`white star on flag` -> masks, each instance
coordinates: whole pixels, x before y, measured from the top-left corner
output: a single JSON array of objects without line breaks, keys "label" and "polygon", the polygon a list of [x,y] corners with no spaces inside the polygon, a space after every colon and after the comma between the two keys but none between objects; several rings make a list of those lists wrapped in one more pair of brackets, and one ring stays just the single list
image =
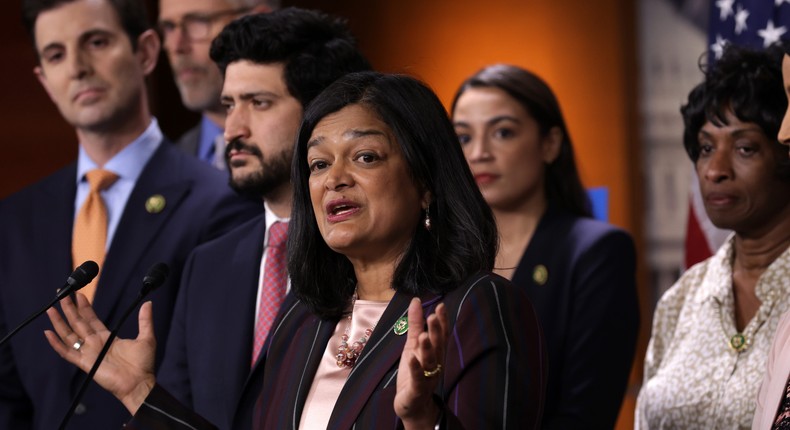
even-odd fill
[{"label": "white star on flag", "polygon": [[727,17],[733,14],[733,5],[736,0],[717,0],[715,4],[720,10],[720,21],[726,21]]},{"label": "white star on flag", "polygon": [[722,38],[720,35],[716,35],[716,41],[712,46],[711,44],[711,49],[714,53],[715,57],[717,60],[721,58],[724,50],[728,42],[727,40]]},{"label": "white star on flag", "polygon": [[762,29],[757,32],[759,36],[763,38],[763,47],[766,48],[774,43],[778,42],[783,34],[787,32],[787,30],[784,26],[778,27],[774,27],[773,21],[769,20],[767,24],[766,28]]},{"label": "white star on flag", "polygon": [[781,6],[784,2],[790,3],[790,0],[775,0],[775,6],[777,7]]},{"label": "white star on flag", "polygon": [[740,5],[738,5],[738,10],[735,16],[735,31],[734,29],[736,35],[740,35],[744,30],[747,30],[747,26],[746,21],[749,16],[749,12]]}]

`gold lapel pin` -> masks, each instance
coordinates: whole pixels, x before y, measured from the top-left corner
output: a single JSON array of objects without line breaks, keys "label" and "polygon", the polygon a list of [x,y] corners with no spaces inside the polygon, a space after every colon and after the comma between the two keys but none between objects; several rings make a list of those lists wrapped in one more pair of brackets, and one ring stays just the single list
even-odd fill
[{"label": "gold lapel pin", "polygon": [[154,214],[159,213],[163,211],[166,205],[166,201],[165,197],[160,194],[156,194],[151,196],[146,200],[145,204],[145,208],[148,213]]},{"label": "gold lapel pin", "polygon": [[397,320],[393,328],[394,333],[399,336],[403,335],[403,334],[407,333],[408,329],[408,319],[405,315]]},{"label": "gold lapel pin", "polygon": [[548,278],[548,271],[545,265],[540,264],[534,267],[533,274],[533,280],[539,285],[543,285],[547,282]]}]

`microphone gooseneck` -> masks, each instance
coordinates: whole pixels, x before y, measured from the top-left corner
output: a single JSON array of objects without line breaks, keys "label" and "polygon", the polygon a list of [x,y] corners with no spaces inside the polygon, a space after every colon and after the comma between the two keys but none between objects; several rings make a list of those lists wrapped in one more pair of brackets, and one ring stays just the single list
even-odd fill
[{"label": "microphone gooseneck", "polygon": [[120,328],[131,313],[143,300],[148,294],[162,285],[169,275],[169,269],[167,265],[163,263],[155,263],[149,270],[143,279],[143,285],[135,301],[126,309],[121,318],[116,325],[111,331],[109,336],[97,357],[92,367],[83,381],[69,408],[60,425],[59,429],[64,430],[67,424],[84,394],[89,384],[92,380],[100,365],[106,355]]},{"label": "microphone gooseneck", "polygon": [[30,316],[14,329],[7,334],[0,342],[0,347],[4,344],[20,330],[26,326],[52,306],[68,295],[72,294],[91,282],[95,278],[99,271],[98,264],[93,261],[89,260],[83,263],[72,272],[67,279],[63,287],[57,291],[55,298],[41,309]]}]

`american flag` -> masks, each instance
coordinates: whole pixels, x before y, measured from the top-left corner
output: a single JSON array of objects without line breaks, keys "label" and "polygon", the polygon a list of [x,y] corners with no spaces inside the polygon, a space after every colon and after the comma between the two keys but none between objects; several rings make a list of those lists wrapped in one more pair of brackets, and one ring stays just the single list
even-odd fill
[{"label": "american flag", "polygon": [[[790,0],[710,0],[710,13],[708,21],[708,64],[713,64],[722,54],[727,43],[754,48],[765,48],[778,41],[790,38]],[[685,264],[687,268],[711,256],[726,239],[728,232],[715,227],[706,216],[696,176],[691,186],[690,206],[685,247]]]}]

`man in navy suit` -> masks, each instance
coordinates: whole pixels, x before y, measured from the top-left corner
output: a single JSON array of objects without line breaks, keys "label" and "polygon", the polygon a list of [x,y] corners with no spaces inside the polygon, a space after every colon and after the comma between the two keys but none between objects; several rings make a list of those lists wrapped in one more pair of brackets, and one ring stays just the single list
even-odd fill
[{"label": "man in navy suit", "polygon": [[[0,337],[52,298],[73,268],[83,262],[72,258],[72,234],[77,213],[89,196],[88,172],[98,169],[112,172],[118,179],[100,194],[107,212],[105,256],[100,278],[92,299],[95,309],[110,325],[115,325],[124,309],[132,303],[141,289],[143,275],[156,262],[169,264],[171,276],[167,283],[152,295],[157,336],[164,343],[169,327],[182,269],[190,250],[261,213],[260,202],[240,200],[228,187],[224,175],[178,150],[164,138],[149,110],[144,79],[155,67],[160,48],[159,37],[146,20],[146,13],[140,0],[24,0],[22,9],[40,61],[34,72],[65,120],[75,127],[79,148],[78,161],[0,203]],[[0,429],[56,429],[84,376],[53,353],[41,333],[51,325],[40,318],[0,349]],[[130,416],[120,403],[98,387],[92,385],[77,408],[69,429],[119,429]],[[123,325],[119,335],[126,338],[138,330],[134,321]],[[75,244],[85,237],[74,237]]]},{"label": "man in navy suit", "polygon": [[[289,179],[293,147],[304,108],[316,95],[336,79],[350,72],[370,69],[370,65],[359,51],[349,30],[341,21],[317,12],[290,8],[275,12],[244,17],[228,25],[213,42],[211,54],[225,77],[221,100],[226,109],[225,140],[229,142],[226,151],[232,185],[238,190],[264,199],[265,215],[249,222],[217,240],[199,247],[190,257],[185,270],[164,362],[159,373],[159,382],[179,400],[221,428],[249,428],[254,401],[257,396],[260,378],[252,377],[254,370],[262,368],[260,355],[253,363],[253,334],[265,271],[263,261],[269,238],[269,229],[276,221],[287,222],[291,210],[292,188]],[[253,395],[242,396],[243,390]]]}]

